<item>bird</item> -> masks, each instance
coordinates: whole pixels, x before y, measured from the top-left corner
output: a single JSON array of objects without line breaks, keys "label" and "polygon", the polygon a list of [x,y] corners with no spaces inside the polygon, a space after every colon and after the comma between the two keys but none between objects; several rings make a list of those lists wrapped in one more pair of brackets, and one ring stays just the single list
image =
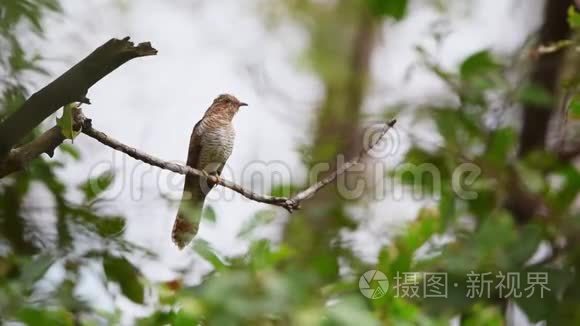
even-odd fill
[{"label": "bird", "polygon": [[[186,165],[192,168],[204,171],[205,173],[219,177],[234,147],[235,131],[231,122],[241,107],[249,105],[240,101],[234,96],[229,94],[222,94],[217,97],[206,111],[201,120],[196,123],[191,134]],[[205,178],[188,174],[186,177],[182,197],[177,215],[172,230],[172,240],[178,248],[182,249],[192,241],[198,231],[206,195],[215,185]]]}]

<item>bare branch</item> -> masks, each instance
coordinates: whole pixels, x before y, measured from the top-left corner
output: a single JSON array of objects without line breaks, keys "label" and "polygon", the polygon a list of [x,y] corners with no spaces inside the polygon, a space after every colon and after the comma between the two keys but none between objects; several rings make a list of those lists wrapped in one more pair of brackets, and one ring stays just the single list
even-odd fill
[{"label": "bare branch", "polygon": [[74,102],[91,103],[86,95],[91,86],[129,60],[139,57],[154,55],[158,52],[153,48],[149,42],[142,43],[135,46],[127,37],[121,40],[117,39],[111,39],[45,87],[31,96],[22,106],[22,107],[0,123],[0,157],[6,157],[15,145],[45,119],[64,105]]},{"label": "bare branch", "polygon": [[227,180],[187,166],[162,160],[132,147],[126,145],[93,128],[91,120],[81,116],[82,124],[82,132],[103,144],[116,150],[124,153],[135,159],[154,166],[177,173],[184,175],[188,174],[207,178],[211,182],[230,189],[254,201],[282,207],[291,212],[300,208],[301,202],[310,198],[321,189],[336,179],[340,175],[344,173],[353,166],[359,163],[364,156],[378,143],[382,140],[383,136],[395,125],[396,120],[393,120],[386,124],[382,132],[375,142],[363,150],[353,159],[342,166],[325,178],[307,188],[291,197],[279,197],[256,193],[239,185]]}]

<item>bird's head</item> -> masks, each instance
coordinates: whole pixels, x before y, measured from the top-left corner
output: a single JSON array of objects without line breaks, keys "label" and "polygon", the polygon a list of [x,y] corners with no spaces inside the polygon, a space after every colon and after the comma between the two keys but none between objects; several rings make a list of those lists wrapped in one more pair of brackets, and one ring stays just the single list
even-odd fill
[{"label": "bird's head", "polygon": [[222,114],[226,115],[230,119],[232,119],[234,115],[238,112],[239,108],[243,106],[249,105],[238,100],[235,96],[228,94],[223,94],[215,98],[212,104],[206,113],[206,114]]}]

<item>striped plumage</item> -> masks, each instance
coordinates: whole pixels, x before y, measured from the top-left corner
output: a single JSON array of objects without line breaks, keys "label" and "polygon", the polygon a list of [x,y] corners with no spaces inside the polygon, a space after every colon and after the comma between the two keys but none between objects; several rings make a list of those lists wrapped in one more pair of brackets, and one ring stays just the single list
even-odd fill
[{"label": "striped plumage", "polygon": [[[217,97],[208,109],[203,117],[195,126],[191,134],[187,161],[187,165],[195,169],[203,170],[209,174],[220,175],[227,160],[231,154],[233,149],[235,134],[232,123],[233,118],[241,106],[247,105],[231,95],[224,94]],[[197,234],[202,214],[204,199],[213,186],[203,178],[187,175],[185,182],[183,195],[178,213],[172,231],[172,239],[179,248],[185,247],[193,238]]]}]

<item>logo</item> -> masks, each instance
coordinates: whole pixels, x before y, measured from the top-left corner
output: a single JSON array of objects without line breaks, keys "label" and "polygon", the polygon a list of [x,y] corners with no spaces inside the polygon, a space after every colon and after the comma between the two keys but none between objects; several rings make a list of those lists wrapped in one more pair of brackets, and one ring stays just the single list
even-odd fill
[{"label": "logo", "polygon": [[362,294],[366,297],[370,299],[378,299],[383,297],[386,293],[388,289],[389,285],[388,279],[385,274],[380,271],[374,270],[369,270],[362,275],[359,280],[359,288]]}]

